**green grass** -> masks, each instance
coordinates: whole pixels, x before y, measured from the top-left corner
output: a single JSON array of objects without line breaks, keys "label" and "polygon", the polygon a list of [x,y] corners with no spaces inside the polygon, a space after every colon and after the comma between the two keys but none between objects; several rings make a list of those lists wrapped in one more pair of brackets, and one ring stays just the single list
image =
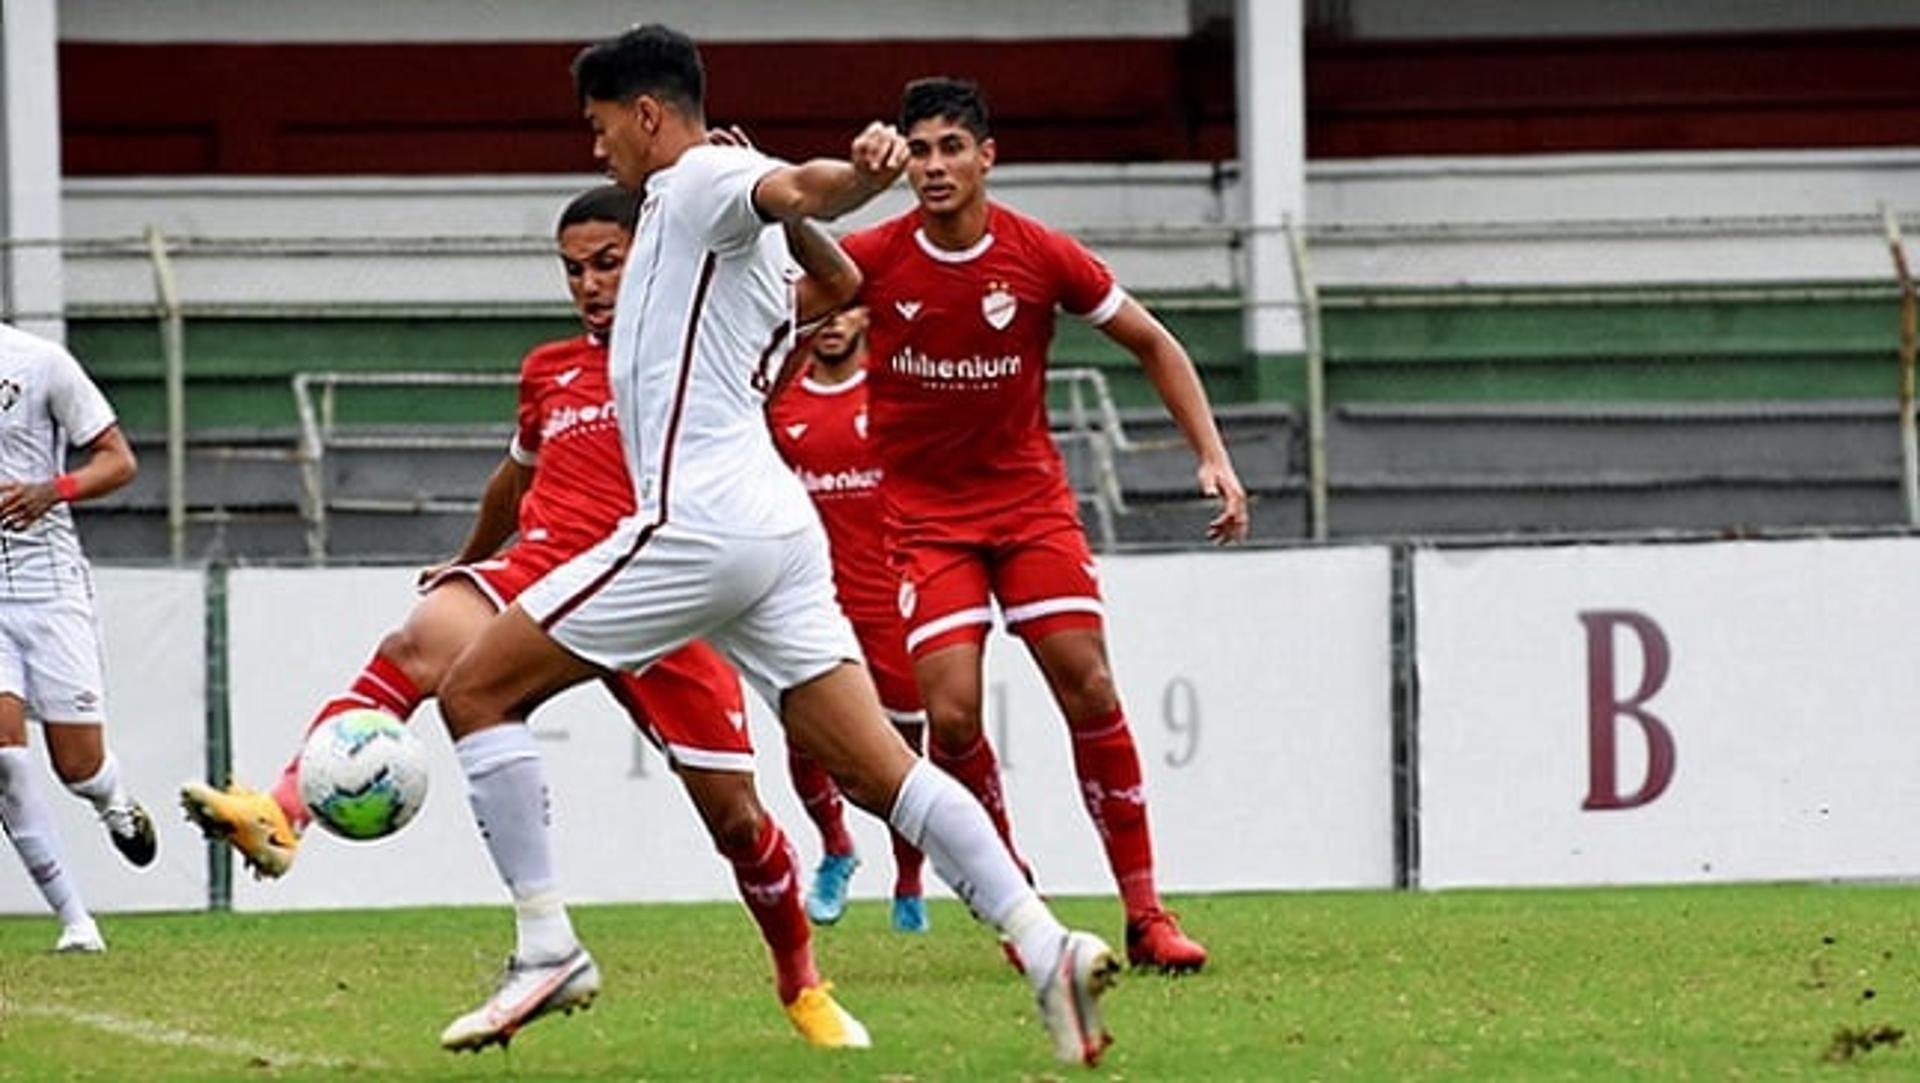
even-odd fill
[{"label": "green grass", "polygon": [[[56,927],[47,918],[0,919],[0,1079],[286,1080],[803,1079],[935,1080],[1048,1078],[1242,1080],[1920,1078],[1920,888],[1797,885],[1577,891],[1243,895],[1176,899],[1190,929],[1211,944],[1215,964],[1194,979],[1131,974],[1107,1002],[1117,1044],[1096,1074],[1054,1066],[1032,1018],[1026,990],[955,903],[936,904],[930,937],[892,935],[878,904],[855,904],[842,924],[815,937],[822,964],[878,1043],[866,1054],[825,1055],[802,1046],[774,1005],[759,944],[742,909],[733,905],[579,907],[575,922],[602,965],[607,989],[592,1011],[536,1024],[505,1053],[453,1058],[434,1046],[439,1027],[485,995],[510,932],[505,908],[282,915],[181,914],[107,919],[112,951],[99,959],[48,956]],[[1117,934],[1116,903],[1065,899],[1057,907],[1067,919]]]}]

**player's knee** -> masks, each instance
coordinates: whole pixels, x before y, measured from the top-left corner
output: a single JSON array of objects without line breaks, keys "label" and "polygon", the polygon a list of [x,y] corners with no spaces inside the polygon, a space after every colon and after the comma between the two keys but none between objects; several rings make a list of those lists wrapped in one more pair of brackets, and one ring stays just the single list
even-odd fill
[{"label": "player's knee", "polygon": [[959,699],[929,697],[926,701],[927,726],[930,742],[945,751],[959,752],[973,745],[982,734],[982,719],[978,704]]},{"label": "player's knee", "polygon": [[755,800],[735,800],[718,810],[709,823],[716,848],[724,854],[744,853],[758,841],[765,818],[763,811]]},{"label": "player's knee", "polygon": [[1119,703],[1117,691],[1111,671],[1103,659],[1096,656],[1056,672],[1052,683],[1064,714],[1071,720],[1105,715],[1118,708]]},{"label": "player's knee", "polygon": [[449,675],[439,690],[438,699],[439,710],[451,736],[456,740],[488,725],[501,721],[505,716],[480,682],[468,678],[457,670]]},{"label": "player's knee", "polygon": [[96,777],[104,764],[104,753],[99,747],[72,747],[50,740],[48,749],[49,757],[56,776],[65,784],[72,785]]},{"label": "player's knee", "polygon": [[419,690],[426,694],[433,694],[442,675],[441,668],[410,629],[404,627],[388,633],[380,642],[377,651],[378,655],[398,667]]}]

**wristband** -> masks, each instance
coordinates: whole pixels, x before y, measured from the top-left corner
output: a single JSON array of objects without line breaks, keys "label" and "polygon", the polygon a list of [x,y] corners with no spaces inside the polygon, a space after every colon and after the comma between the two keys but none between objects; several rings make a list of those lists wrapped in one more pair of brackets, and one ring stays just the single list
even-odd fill
[{"label": "wristband", "polygon": [[64,473],[53,479],[52,486],[60,501],[68,503],[75,501],[79,494],[79,484],[74,476],[69,473]]}]

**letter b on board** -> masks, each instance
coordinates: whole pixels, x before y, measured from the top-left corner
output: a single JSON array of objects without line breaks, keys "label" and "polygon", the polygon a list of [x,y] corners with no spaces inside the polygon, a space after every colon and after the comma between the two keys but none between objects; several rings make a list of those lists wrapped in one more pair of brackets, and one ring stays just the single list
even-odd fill
[{"label": "letter b on board", "polygon": [[[1658,624],[1645,614],[1627,610],[1594,610],[1578,614],[1586,633],[1589,770],[1589,788],[1581,807],[1585,810],[1624,810],[1646,805],[1659,797],[1671,783],[1676,761],[1676,743],[1666,724],[1646,707],[1667,681],[1671,660],[1670,645]],[[1618,721],[1624,717],[1636,723],[1646,744],[1646,773],[1635,791],[1623,794],[1618,772]],[[1623,699],[1618,688],[1615,646],[1619,631],[1627,633],[1638,645],[1642,659],[1638,687]]]}]

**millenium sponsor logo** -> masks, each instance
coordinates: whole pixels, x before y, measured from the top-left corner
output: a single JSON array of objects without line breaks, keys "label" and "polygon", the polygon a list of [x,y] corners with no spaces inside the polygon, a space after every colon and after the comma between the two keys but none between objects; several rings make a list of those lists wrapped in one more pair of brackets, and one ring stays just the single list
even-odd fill
[{"label": "millenium sponsor logo", "polygon": [[894,355],[888,363],[894,372],[927,380],[960,382],[998,380],[1018,376],[1023,366],[1023,358],[1018,354],[995,356],[975,355],[958,359],[935,358],[908,347]]},{"label": "millenium sponsor logo", "polygon": [[615,410],[612,401],[599,404],[591,404],[581,407],[566,405],[551,410],[542,425],[542,441],[550,440],[579,425],[602,421],[612,422],[615,418]]},{"label": "millenium sponsor logo", "polygon": [[883,472],[882,468],[875,467],[867,469],[852,469],[819,473],[805,469],[799,470],[799,476],[805,488],[810,494],[855,492],[875,489],[880,483]]}]

